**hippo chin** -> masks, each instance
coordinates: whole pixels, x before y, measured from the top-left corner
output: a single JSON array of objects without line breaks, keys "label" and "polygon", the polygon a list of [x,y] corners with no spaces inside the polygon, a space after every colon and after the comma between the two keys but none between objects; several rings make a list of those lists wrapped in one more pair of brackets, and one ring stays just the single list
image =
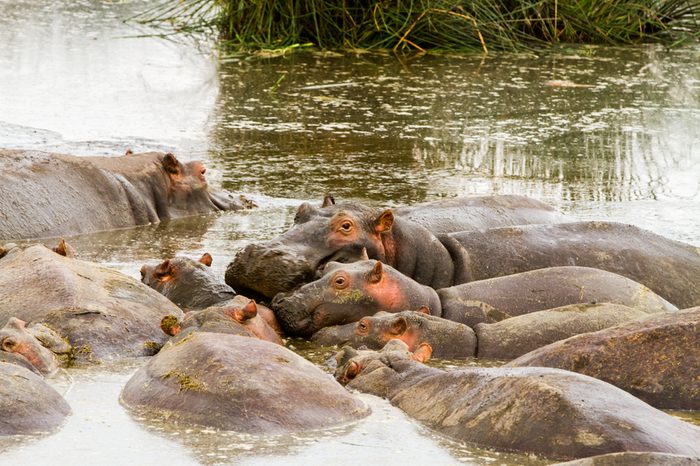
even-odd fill
[{"label": "hippo chin", "polygon": [[19,150],[0,150],[0,210],[5,214],[0,226],[0,238],[5,240],[70,235],[155,223],[168,219],[227,210],[238,210],[251,207],[252,203],[242,197],[212,190],[206,182],[204,165],[199,161],[182,163],[171,153],[152,152],[114,157],[78,157],[69,155]]},{"label": "hippo chin", "polygon": [[547,368],[469,368],[447,372],[420,364],[430,356],[430,346],[422,345],[412,354],[401,340],[391,340],[381,352],[356,350],[345,347],[336,357],[338,364],[336,378],[351,388],[386,398],[409,415],[430,428],[453,439],[506,451],[516,451],[536,454],[555,459],[573,459],[615,452],[636,451],[658,452],[694,456],[700,455],[700,429],[660,411],[612,385],[577,373]]},{"label": "hippo chin", "polygon": [[293,224],[286,233],[268,242],[249,245],[237,254],[226,271],[226,283],[244,293],[251,291],[268,298],[293,289],[299,285],[315,279],[327,262],[350,262],[357,260],[364,248],[372,259],[376,259],[393,266],[422,283],[437,288],[452,285],[454,280],[451,253],[448,247],[434,248],[439,242],[436,236],[451,232],[520,224],[563,222],[565,217],[543,203],[521,196],[474,196],[433,202],[395,209],[376,209],[357,203],[334,204],[327,197],[320,209],[305,203],[299,206]]},{"label": "hippo chin", "polygon": [[348,392],[334,380],[310,362],[283,347],[252,338],[205,332],[194,332],[178,343],[167,346],[134,374],[121,392],[121,402],[139,415],[164,415],[179,422],[206,426],[252,434],[281,434],[337,426],[361,419],[369,414],[367,406]]}]

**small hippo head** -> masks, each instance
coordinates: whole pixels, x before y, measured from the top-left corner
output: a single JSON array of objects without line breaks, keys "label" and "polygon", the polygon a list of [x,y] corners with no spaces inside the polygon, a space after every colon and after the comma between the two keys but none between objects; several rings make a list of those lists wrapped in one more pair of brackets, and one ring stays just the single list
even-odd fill
[{"label": "small hippo head", "polygon": [[349,264],[331,263],[327,264],[322,277],[291,292],[277,295],[271,305],[286,332],[293,335],[308,336],[324,327],[349,323],[380,311],[399,312],[408,309],[417,309],[423,306],[435,311],[439,316],[440,308],[439,298],[434,290],[418,283],[389,266],[375,260],[364,260]]},{"label": "small hippo head", "polygon": [[54,332],[42,324],[32,324],[29,328],[23,320],[12,317],[0,331],[0,346],[3,351],[20,356],[28,361],[35,370],[46,376],[54,374],[58,368],[58,365],[55,354],[70,354],[71,347]]},{"label": "small hippo head", "polygon": [[161,321],[161,329],[168,335],[180,338],[194,331],[232,334],[252,337],[278,344],[283,343],[280,337],[258,313],[257,305],[254,300],[249,300],[245,305],[231,304],[226,304],[219,306],[213,306],[200,311],[192,311],[187,313],[182,321],[171,315],[165,316]]},{"label": "small hippo head", "polygon": [[406,344],[399,340],[390,340],[381,351],[357,350],[347,346],[341,349],[336,355],[336,369],[334,375],[337,381],[343,385],[349,385],[358,388],[362,391],[382,396],[386,395],[386,391],[395,383],[403,367],[416,361],[421,363],[429,360],[433,350],[428,343],[421,343],[415,351],[411,352]]},{"label": "small hippo head", "polygon": [[274,297],[277,293],[289,291],[300,285],[318,278],[328,262],[352,262],[360,259],[364,247],[369,257],[391,264],[394,259],[394,247],[391,238],[394,216],[392,210],[379,210],[354,203],[335,204],[327,197],[322,207],[317,208],[305,203],[299,206],[292,225],[287,232],[268,242],[249,245],[237,254],[226,271],[226,283],[245,293],[249,290],[268,298]]},{"label": "small hippo head", "polygon": [[197,261],[183,257],[176,257],[172,259],[167,259],[157,266],[145,265],[141,268],[141,281],[162,294],[181,308],[195,310],[202,309],[235,297],[235,292],[211,271],[212,256],[206,253]]},{"label": "small hippo head", "polygon": [[[211,212],[219,210],[238,210],[255,206],[251,202],[242,197],[237,198],[227,193],[221,192],[215,192],[210,189],[205,177],[206,169],[201,161],[182,163],[171,153],[165,153],[160,160],[162,170],[168,180],[167,186],[168,212],[170,217],[179,217],[206,212]],[[133,154],[127,157],[135,157]]]}]

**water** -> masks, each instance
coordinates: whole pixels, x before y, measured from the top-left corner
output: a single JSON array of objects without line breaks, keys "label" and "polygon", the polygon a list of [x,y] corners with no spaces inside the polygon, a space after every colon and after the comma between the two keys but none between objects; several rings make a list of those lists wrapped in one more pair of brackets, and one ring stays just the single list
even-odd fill
[{"label": "water", "polygon": [[[172,150],[183,159],[205,159],[212,184],[248,194],[261,206],[253,211],[184,219],[154,226],[68,238],[82,258],[104,263],[137,278],[141,265],[179,254],[197,258],[205,251],[214,255],[213,269],[221,274],[239,247],[276,236],[290,224],[296,206],[303,201],[320,202],[324,194],[389,206],[466,194],[520,193],[544,200],[576,218],[627,222],[700,246],[700,48],[667,51],[660,47],[563,49],[558,55],[508,54],[489,56],[410,56],[316,53],[294,56],[237,58],[218,64],[212,44],[202,39],[144,37],[154,31],[122,20],[148,7],[148,2],[0,0],[0,147],[36,149],[79,154],[119,155],[126,150]],[[359,460],[392,464],[539,464],[536,458],[500,454],[449,442],[421,427],[382,400],[362,394],[375,413],[367,420],[327,432],[270,438],[253,438],[130,417],[118,402],[119,390],[142,361],[132,361],[112,367],[69,370],[54,383],[73,407],[74,413],[60,431],[47,437],[0,439],[0,462],[27,464],[142,464],[166,460],[173,464],[356,464]],[[298,351],[320,364],[330,353],[293,342]],[[448,371],[473,362],[449,361],[441,363]],[[697,413],[673,413],[699,425]]]}]

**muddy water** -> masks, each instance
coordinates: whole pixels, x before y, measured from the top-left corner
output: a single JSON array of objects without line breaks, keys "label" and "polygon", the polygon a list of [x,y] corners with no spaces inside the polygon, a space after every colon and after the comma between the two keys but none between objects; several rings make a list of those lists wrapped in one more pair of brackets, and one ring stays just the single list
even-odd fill
[{"label": "muddy water", "polygon": [[[150,29],[120,20],[146,8],[143,2],[0,0],[0,146],[88,154],[118,155],[127,148],[173,150],[184,159],[206,159],[212,183],[253,196],[260,206],[252,212],[185,219],[155,226],[70,238],[82,258],[102,262],[136,277],[141,264],[177,254],[195,257],[206,251],[214,256],[214,269],[221,274],[236,250],[250,242],[270,238],[287,228],[300,201],[318,202],[327,191],[339,199],[356,199],[375,205],[394,205],[465,194],[521,193],[541,199],[578,218],[628,222],[700,247],[700,48],[667,51],[657,47],[615,49],[579,48],[546,55],[448,56],[396,57],[378,54],[337,55],[320,52],[288,57],[231,58],[219,64],[210,43],[202,40],[149,38]],[[91,369],[70,369],[54,382],[73,407],[73,414],[61,431],[46,437],[0,439],[0,463],[35,464],[143,464],[167,461],[172,464],[355,464],[359,461],[393,464],[540,464],[537,458],[500,454],[449,442],[419,426],[382,400],[363,395],[374,411],[366,421],[325,432],[270,438],[253,438],[131,417],[117,401],[121,387],[143,360]],[[291,342],[297,350],[321,365],[330,352]],[[475,362],[442,362],[447,370]],[[673,413],[698,424],[697,414]]]}]

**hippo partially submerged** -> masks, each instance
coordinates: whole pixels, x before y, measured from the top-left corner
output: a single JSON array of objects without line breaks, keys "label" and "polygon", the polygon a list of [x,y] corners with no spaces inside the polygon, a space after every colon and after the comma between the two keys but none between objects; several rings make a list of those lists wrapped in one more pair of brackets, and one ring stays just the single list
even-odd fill
[{"label": "hippo partially submerged", "polygon": [[441,289],[436,291],[409,278],[392,267],[375,260],[361,260],[350,264],[328,263],[322,277],[291,292],[278,294],[271,304],[286,332],[292,335],[308,336],[323,327],[353,322],[379,311],[395,312],[427,306],[431,314],[473,326],[480,322],[496,322],[510,317],[571,304],[594,302],[608,302],[632,307],[646,313],[674,311],[678,309],[644,286],[620,275],[588,267],[553,267]]},{"label": "hippo partially submerged", "polygon": [[57,429],[71,412],[69,405],[58,392],[54,389],[40,376],[22,367],[0,361],[0,436],[23,434],[48,433]]},{"label": "hippo partially submerged", "polygon": [[61,357],[64,362],[68,362],[72,357],[73,348],[54,331],[40,323],[33,323],[29,325],[25,322],[12,316],[0,331],[0,348],[2,355],[11,354],[15,356],[13,362],[21,361],[20,365],[45,376],[52,376],[58,369],[58,358]]},{"label": "hippo partially submerged", "polygon": [[160,330],[160,322],[163,315],[171,314],[182,319],[182,311],[163,296],[134,279],[116,271],[96,264],[64,257],[39,244],[22,249],[13,247],[0,261],[0,326],[4,326],[13,316],[25,322],[42,323],[70,344],[72,357],[78,362],[95,362],[121,357],[151,355],[169,338]]},{"label": "hippo partially submerged", "polygon": [[359,351],[345,347],[336,357],[338,361],[336,377],[348,387],[386,398],[409,415],[432,429],[453,439],[506,451],[528,452],[556,459],[572,459],[614,452],[631,451],[664,452],[692,456],[700,455],[700,429],[662,412],[619,389],[596,379],[571,372],[547,368],[470,368],[447,372],[420,364],[429,356],[430,348],[423,345],[412,355],[404,342],[393,340],[381,352]]},{"label": "hippo partially submerged", "polygon": [[700,410],[700,306],[673,313],[652,315],[646,318],[626,323],[596,332],[572,337],[535,350],[511,362],[512,366],[537,366],[554,367],[582,373],[608,382],[659,408]]},{"label": "hippo partially submerged", "polygon": [[201,162],[182,163],[171,153],[152,152],[114,157],[83,157],[22,150],[0,150],[0,210],[2,217],[0,224],[0,240],[10,240],[80,234],[159,222],[167,219],[226,210],[237,210],[250,207],[251,203],[244,198],[211,190],[204,175],[206,170]]},{"label": "hippo partially submerged", "polygon": [[141,415],[162,415],[182,423],[188,423],[253,434],[279,434],[341,425],[363,418],[370,412],[366,406],[314,365],[286,348],[252,338],[205,332],[195,332],[177,343],[167,346],[134,374],[122,391],[121,402]]},{"label": "hippo partially submerged", "polygon": [[367,249],[369,257],[389,264],[422,283],[438,288],[454,284],[454,272],[452,252],[441,246],[436,234],[517,224],[564,222],[565,217],[543,203],[521,196],[481,196],[444,200],[396,209],[376,209],[357,203],[334,204],[326,201],[320,209],[305,203],[298,208],[293,224],[286,233],[268,242],[250,245],[238,253],[226,271],[226,283],[244,294],[248,291],[270,298],[280,292],[284,292],[317,278],[317,273],[330,261],[349,262],[357,260],[363,248]]}]

